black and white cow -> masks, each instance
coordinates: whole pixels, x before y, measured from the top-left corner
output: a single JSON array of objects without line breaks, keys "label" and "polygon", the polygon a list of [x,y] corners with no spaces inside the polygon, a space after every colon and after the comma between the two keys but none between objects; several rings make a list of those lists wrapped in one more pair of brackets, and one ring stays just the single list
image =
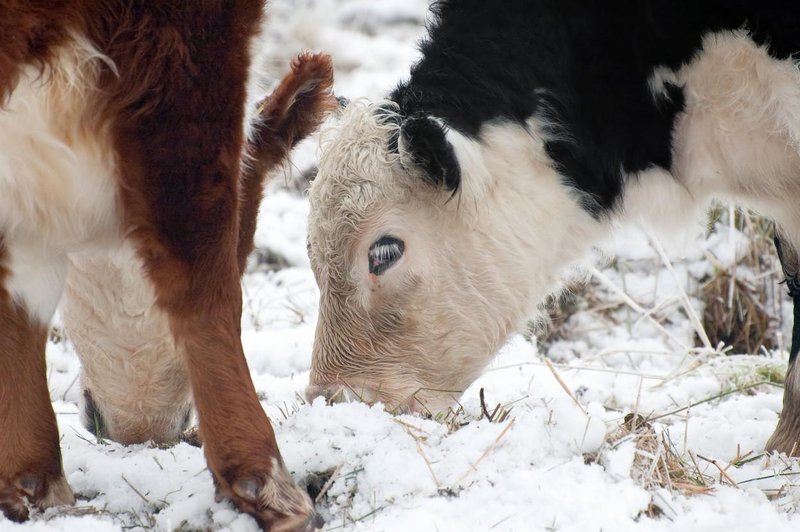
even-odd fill
[{"label": "black and white cow", "polygon": [[[311,189],[309,254],[322,294],[308,395],[332,394],[343,387],[364,400],[380,400],[398,408],[437,410],[449,404],[479,375],[494,353],[558,284],[562,271],[621,221],[640,220],[661,228],[685,223],[713,198],[730,199],[773,217],[779,228],[777,242],[793,298],[798,299],[800,229],[800,70],[791,55],[800,50],[800,2],[765,0],[607,0],[445,0],[433,3],[430,33],[421,46],[422,58],[384,102],[349,104],[324,148],[319,175]],[[794,368],[800,343],[795,329],[781,422],[766,447],[792,453],[800,437],[800,372]]]}]

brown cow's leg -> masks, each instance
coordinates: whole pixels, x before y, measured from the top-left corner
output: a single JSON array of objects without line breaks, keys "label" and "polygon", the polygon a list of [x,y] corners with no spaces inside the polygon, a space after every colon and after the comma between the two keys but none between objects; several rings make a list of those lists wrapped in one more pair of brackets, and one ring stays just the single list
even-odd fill
[{"label": "brown cow's leg", "polygon": [[796,456],[800,456],[800,372],[797,368],[797,356],[800,351],[800,255],[795,247],[782,233],[776,225],[774,241],[786,280],[790,295],[793,301],[793,324],[789,363],[785,384],[782,413],[775,431],[766,444],[766,450],[774,450]]},{"label": "brown cow's leg", "polygon": [[242,0],[229,4],[187,3],[178,10],[155,3],[137,3],[137,30],[126,35],[108,31],[112,24],[89,28],[91,37],[116,65],[116,72],[106,72],[100,82],[119,166],[119,200],[122,207],[124,231],[134,248],[154,289],[156,303],[166,314],[177,349],[183,355],[197,413],[205,454],[219,493],[274,531],[303,529],[313,514],[313,505],[305,492],[297,488],[283,465],[271,425],[256,395],[242,349],[240,337],[241,297],[239,256],[240,162],[244,145],[243,121],[250,41],[262,14],[262,0]]},{"label": "brown cow's leg", "polygon": [[241,189],[240,224],[238,249],[240,272],[244,272],[247,258],[254,248],[254,237],[259,206],[262,198],[266,174],[284,162],[293,146],[312,133],[319,125],[325,114],[337,108],[339,104],[332,94],[333,70],[330,56],[323,54],[301,54],[292,61],[291,70],[271,94],[259,104],[259,111],[252,133],[252,139],[247,143],[241,179]]},{"label": "brown cow's leg", "polygon": [[[0,509],[10,520],[21,521],[29,516],[24,499],[41,508],[74,503],[74,497],[64,477],[55,417],[48,391],[45,362],[45,347],[47,327],[29,316],[28,312],[14,301],[3,286],[4,271],[0,265]],[[0,238],[0,260],[4,251]]]},{"label": "brown cow's leg", "polygon": [[202,263],[187,266],[166,251],[144,250],[145,263],[149,266],[160,302],[168,313],[178,347],[184,354],[199,421],[200,434],[210,470],[215,480],[219,495],[230,499],[242,510],[250,513],[271,530],[295,530],[306,525],[313,514],[313,506],[305,493],[295,486],[282,461],[272,428],[256,395],[240,343],[241,292],[234,244],[232,240],[223,241],[216,256],[204,256]]},{"label": "brown cow's leg", "polygon": [[[220,495],[226,497],[272,530],[296,530],[304,527],[313,514],[313,505],[305,492],[297,488],[283,465],[272,428],[254,390],[240,341],[241,293],[238,256],[240,158],[244,147],[243,122],[250,28],[259,18],[262,5],[259,1],[241,1],[217,13],[201,4],[185,4],[179,17],[171,18],[173,11],[152,7],[152,18],[144,18],[132,42],[110,37],[103,48],[118,67],[119,76],[104,77],[120,170],[119,192],[125,229],[154,287],[156,302],[166,314],[178,349],[183,354],[198,417],[200,434],[209,467]],[[155,64],[139,51],[141,47],[158,57],[163,54],[171,60]],[[163,16],[163,24],[150,23]],[[152,50],[163,43],[164,50]]]}]

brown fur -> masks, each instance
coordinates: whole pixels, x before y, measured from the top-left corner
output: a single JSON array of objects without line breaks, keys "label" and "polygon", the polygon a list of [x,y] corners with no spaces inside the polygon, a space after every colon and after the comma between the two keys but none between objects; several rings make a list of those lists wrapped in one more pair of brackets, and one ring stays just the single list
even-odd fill
[{"label": "brown fur", "polygon": [[[26,495],[35,500],[49,501],[55,491],[61,491],[64,483],[58,433],[46,380],[45,357],[46,327],[32,323],[25,310],[16,305],[2,285],[6,272],[2,267],[4,248],[0,238],[0,339],[0,399],[0,431],[2,438],[0,449],[0,509],[12,520],[21,521],[27,518],[28,512],[21,499]],[[69,491],[63,495],[61,503],[75,501]]]},{"label": "brown fur", "polygon": [[52,53],[54,49],[68,39],[70,29],[79,30],[82,22],[78,10],[77,2],[73,0],[55,0],[51,2],[41,3],[28,0],[1,0],[0,5],[0,31],[3,41],[0,45],[0,105],[6,99],[17,83],[21,67],[25,64],[37,64],[43,71],[46,64],[53,59]]},{"label": "brown fur", "polygon": [[253,250],[258,208],[263,195],[264,175],[283,162],[292,147],[318,127],[322,116],[326,113],[335,110],[338,105],[331,92],[332,65],[328,56],[304,54],[293,60],[291,73],[286,76],[272,94],[259,105],[259,122],[254,132],[253,139],[247,146],[247,156],[242,173],[241,184],[243,201],[240,214],[240,227],[238,248],[240,271],[244,271],[246,259]]},{"label": "brown fur", "polygon": [[[249,62],[249,44],[262,18],[262,0],[178,2],[64,0],[42,9],[17,0],[0,0],[0,35],[0,98],[12,92],[23,63],[40,65],[44,74],[54,47],[82,33],[112,62],[101,71],[93,120],[97,130],[110,131],[117,160],[117,185],[124,235],[133,242],[155,289],[156,302],[166,313],[177,344],[185,358],[207,460],[219,492],[266,527],[303,528],[314,511],[307,497],[286,481],[273,430],[255,394],[240,342],[241,293],[239,278],[246,253],[250,251],[264,173],[284,158],[290,146],[316,126],[330,99],[330,62],[322,56],[296,61],[293,73],[264,105],[262,135],[253,145],[253,167],[245,172],[240,186],[240,163],[244,145],[242,124]],[[0,500],[9,516],[21,518],[21,492],[14,485],[34,474],[36,483],[24,482],[25,493],[42,506],[49,479],[62,477],[55,419],[47,393],[44,362],[45,327],[30,324],[4,291],[0,293],[0,373],[16,375],[0,403],[0,433],[20,434],[19,446],[3,442],[0,452]],[[239,206],[240,187],[250,200]],[[294,515],[287,515],[279,509],[292,507]],[[274,496],[276,484],[285,488]]]},{"label": "brown fur", "polygon": [[175,337],[186,358],[208,464],[221,490],[239,478],[263,483],[272,474],[270,459],[279,456],[274,434],[254,391],[240,341],[241,296],[236,249],[238,228],[237,184],[242,143],[242,123],[248,58],[245,50],[260,18],[260,2],[250,0],[225,10],[221,3],[185,4],[178,8],[134,5],[122,10],[124,35],[114,28],[95,27],[93,39],[120,69],[119,77],[108,72],[100,87],[109,95],[108,108],[120,162],[120,188],[125,227],[136,244],[156,292],[157,303],[167,311]]}]

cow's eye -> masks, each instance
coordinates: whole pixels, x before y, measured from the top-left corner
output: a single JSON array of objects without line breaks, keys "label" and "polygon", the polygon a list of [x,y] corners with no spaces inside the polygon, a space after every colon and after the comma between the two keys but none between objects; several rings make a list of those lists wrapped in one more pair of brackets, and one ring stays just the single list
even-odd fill
[{"label": "cow's eye", "polygon": [[369,273],[377,275],[381,275],[401,258],[404,252],[405,245],[403,241],[391,236],[383,236],[372,244],[368,252],[369,266]]}]

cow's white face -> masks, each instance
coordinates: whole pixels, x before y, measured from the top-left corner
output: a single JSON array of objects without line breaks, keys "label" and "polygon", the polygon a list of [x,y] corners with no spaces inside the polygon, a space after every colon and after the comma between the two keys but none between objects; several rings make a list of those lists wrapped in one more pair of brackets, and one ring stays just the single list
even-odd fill
[{"label": "cow's white face", "polygon": [[[511,187],[492,188],[489,173],[476,185],[475,167],[487,170],[484,163],[499,167],[462,137],[432,139],[445,142],[461,165],[469,164],[456,195],[438,180],[448,180],[446,155],[420,153],[395,119],[375,106],[353,103],[346,109],[324,148],[318,175],[310,190],[309,256],[321,293],[320,308],[308,396],[325,395],[335,398],[383,402],[391,409],[438,413],[454,403],[544,293],[556,284],[556,264],[571,246],[563,240],[573,226],[565,220],[552,229],[554,215],[585,217],[550,169],[547,176],[530,176],[536,154],[531,149],[508,146],[508,154],[495,154],[503,164],[524,167],[524,187],[535,186],[537,194]],[[536,214],[531,214],[532,202],[541,203]],[[399,134],[399,149],[389,148]],[[533,145],[529,134],[524,132],[526,145]],[[575,232],[569,238],[583,240]],[[537,223],[546,230],[536,231]]]}]

